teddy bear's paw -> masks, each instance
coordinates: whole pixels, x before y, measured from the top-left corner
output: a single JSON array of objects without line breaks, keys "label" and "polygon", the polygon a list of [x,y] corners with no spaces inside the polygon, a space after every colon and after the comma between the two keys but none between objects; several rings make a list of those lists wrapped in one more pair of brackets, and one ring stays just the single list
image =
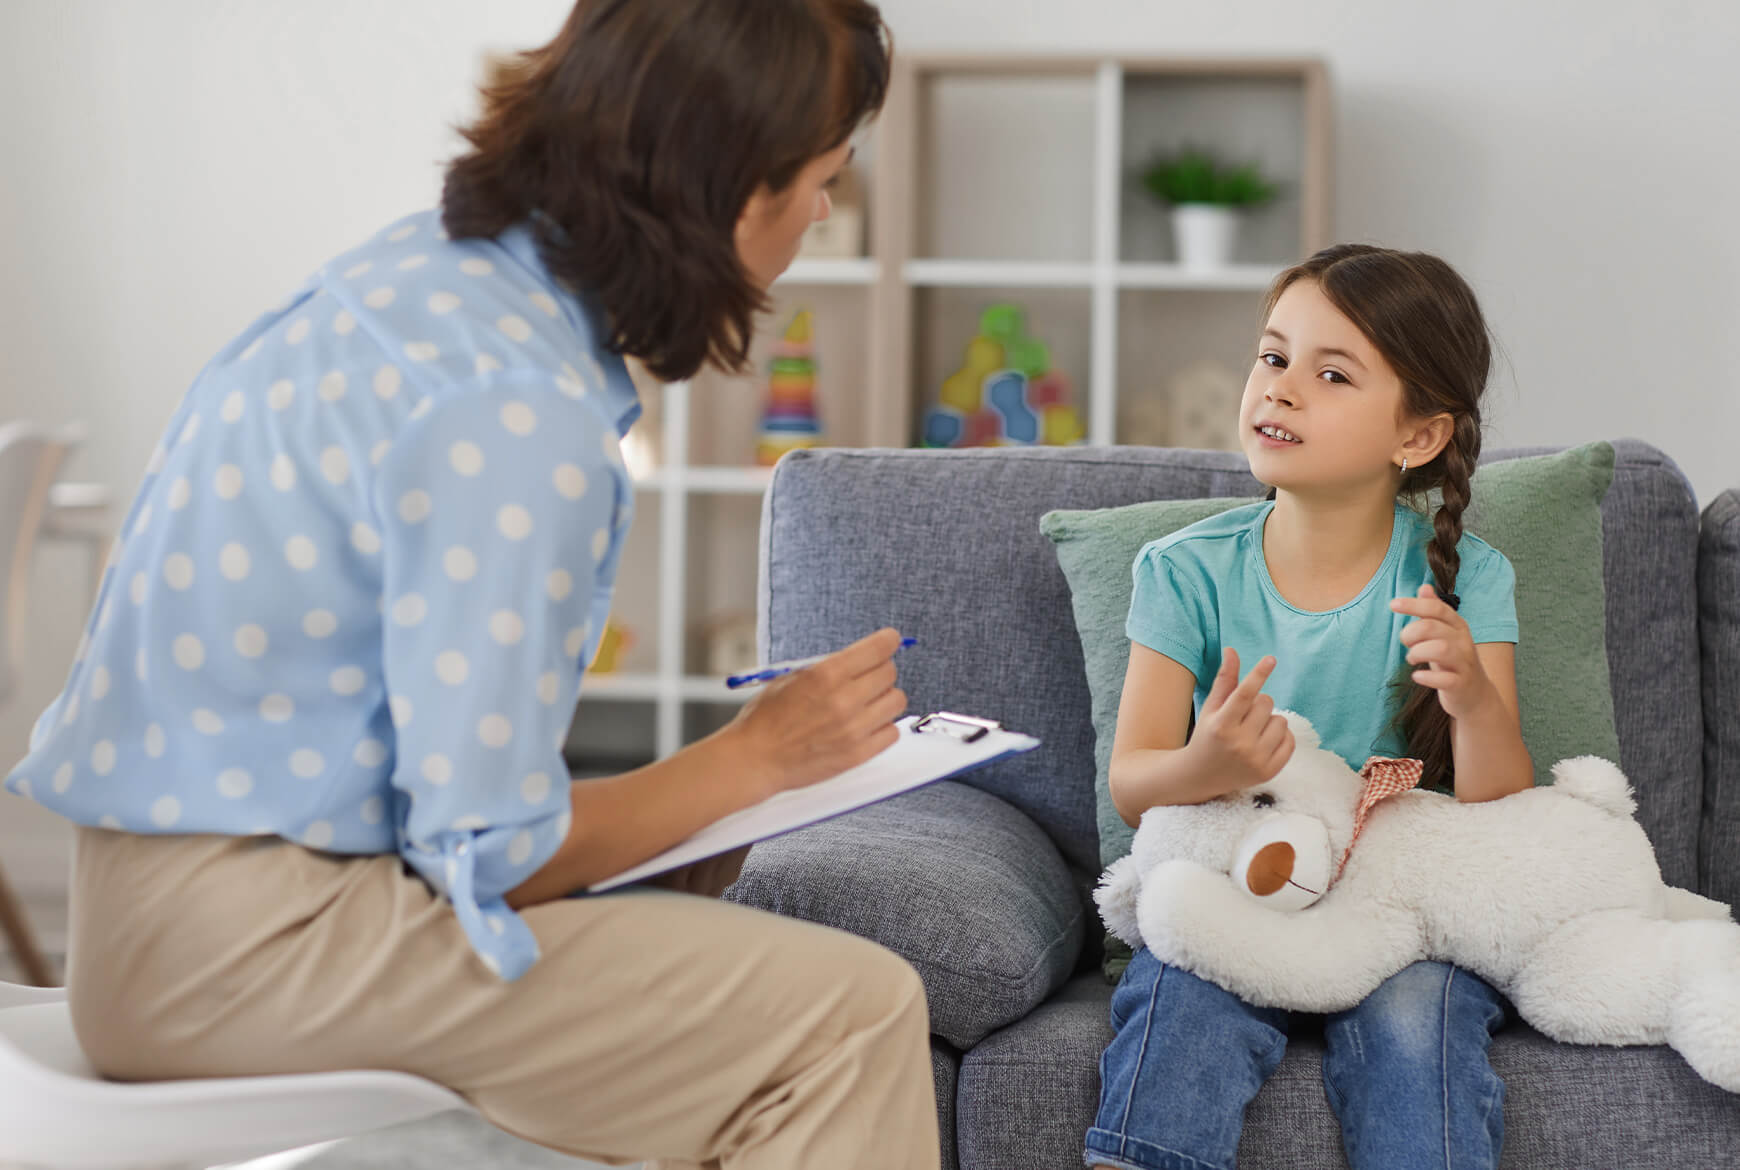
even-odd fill
[{"label": "teddy bear's paw", "polygon": [[1135,858],[1128,855],[1117,860],[1106,870],[1094,891],[1094,898],[1103,922],[1112,934],[1134,948],[1140,948],[1143,943],[1137,920],[1137,899],[1141,886],[1140,875]]},{"label": "teddy bear's paw", "polygon": [[1175,860],[1161,864],[1144,875],[1136,906],[1137,931],[1156,956],[1226,985],[1221,964],[1235,955],[1249,963],[1252,940],[1260,935],[1262,918],[1271,913],[1247,899],[1234,888],[1228,875],[1188,862]]},{"label": "teddy bear's paw", "polygon": [[1630,817],[1635,816],[1636,804],[1631,787],[1623,772],[1612,762],[1597,756],[1582,756],[1562,760],[1553,765],[1553,789],[1580,799],[1617,816]]},{"label": "teddy bear's paw", "polygon": [[1682,963],[1682,986],[1671,1013],[1670,1041],[1700,1076],[1730,1092],[1740,1093],[1740,931],[1709,924],[1700,925],[1696,944]]}]

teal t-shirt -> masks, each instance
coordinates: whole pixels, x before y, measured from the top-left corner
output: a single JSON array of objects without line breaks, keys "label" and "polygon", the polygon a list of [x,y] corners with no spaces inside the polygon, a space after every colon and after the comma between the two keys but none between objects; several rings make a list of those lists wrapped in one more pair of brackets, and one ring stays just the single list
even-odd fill
[{"label": "teal t-shirt", "polygon": [[[1133,565],[1134,587],[1125,630],[1130,638],[1184,665],[1197,679],[1193,705],[1198,714],[1221,663],[1223,646],[1236,650],[1244,673],[1265,655],[1274,655],[1278,664],[1264,688],[1279,709],[1292,709],[1309,719],[1325,745],[1359,769],[1370,755],[1400,756],[1406,746],[1395,724],[1398,693],[1390,686],[1406,660],[1399,633],[1411,618],[1388,609],[1392,598],[1412,595],[1433,579],[1425,551],[1433,531],[1429,519],[1398,503],[1387,558],[1357,596],[1337,609],[1319,612],[1298,609],[1283,599],[1270,578],[1262,550],[1262,533],[1274,503],[1266,500],[1213,516],[1144,546]],[[1506,557],[1476,536],[1464,534],[1458,545],[1461,561],[1455,589],[1475,643],[1518,641],[1514,569]]]}]

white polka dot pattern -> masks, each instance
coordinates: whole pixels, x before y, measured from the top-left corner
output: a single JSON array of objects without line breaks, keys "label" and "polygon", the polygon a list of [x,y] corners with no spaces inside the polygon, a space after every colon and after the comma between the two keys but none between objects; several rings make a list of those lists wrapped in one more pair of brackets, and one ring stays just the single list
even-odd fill
[{"label": "white polka dot pattern", "polygon": [[219,563],[220,573],[230,582],[240,582],[246,580],[251,571],[251,556],[244,545],[233,541],[225,544],[220,553]]},{"label": "white polka dot pattern", "polygon": [[444,569],[448,577],[456,583],[468,582],[476,576],[478,569],[478,563],[475,555],[469,548],[455,545],[447,550],[443,558]]},{"label": "white polka dot pattern", "polygon": [[65,692],[34,725],[29,753],[5,784],[79,822],[167,832],[274,833],[314,848],[361,854],[398,849],[412,867],[443,890],[486,966],[514,978],[537,957],[536,940],[501,898],[547,861],[568,832],[566,766],[559,753],[579,690],[580,666],[602,625],[634,497],[620,463],[619,438],[638,410],[623,364],[596,344],[603,332],[581,302],[548,275],[527,232],[509,232],[498,241],[448,240],[433,212],[406,218],[335,261],[206,367],[154,451]]}]

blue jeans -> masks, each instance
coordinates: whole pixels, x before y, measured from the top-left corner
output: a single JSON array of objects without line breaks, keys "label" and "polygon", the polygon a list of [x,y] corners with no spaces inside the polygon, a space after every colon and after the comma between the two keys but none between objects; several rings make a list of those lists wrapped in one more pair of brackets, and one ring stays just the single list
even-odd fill
[{"label": "blue jeans", "polygon": [[[1507,1019],[1504,999],[1479,977],[1444,963],[1418,962],[1398,973],[1353,1009],[1323,1017],[1326,1045],[1323,1074],[1327,1097],[1340,1123],[1348,1161],[1353,1170],[1452,1170],[1497,1166],[1502,1139],[1504,1086],[1487,1059],[1491,1036]],[[1283,1058],[1292,1013],[1249,1006],[1228,991],[1157,959],[1145,948],[1137,952],[1111,999],[1114,1039],[1101,1058],[1101,1099],[1095,1125],[1087,1134],[1084,1162],[1130,1170],[1233,1170],[1247,1105]]]}]

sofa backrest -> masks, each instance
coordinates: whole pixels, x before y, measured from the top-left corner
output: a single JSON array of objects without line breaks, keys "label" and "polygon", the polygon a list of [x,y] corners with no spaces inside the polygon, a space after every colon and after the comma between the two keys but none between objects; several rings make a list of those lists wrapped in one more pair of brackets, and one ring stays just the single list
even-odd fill
[{"label": "sofa backrest", "polygon": [[[1094,509],[1164,498],[1258,496],[1262,490],[1238,454],[1155,448],[1079,447],[953,451],[859,450],[796,451],[780,461],[763,508],[760,615],[762,650],[769,661],[825,653],[887,624],[919,640],[898,662],[912,713],[953,710],[994,718],[1043,740],[1041,748],[963,778],[1023,809],[1048,831],[1071,865],[1085,876],[1098,873],[1090,699],[1067,586],[1038,518],[1052,509]],[[1623,767],[1639,792],[1639,817],[1654,842],[1668,882],[1696,886],[1703,753],[1696,581],[1699,518],[1691,488],[1672,460],[1643,442],[1617,441],[1614,482],[1603,504],[1606,633]],[[1491,460],[1539,452],[1492,452]]]}]

